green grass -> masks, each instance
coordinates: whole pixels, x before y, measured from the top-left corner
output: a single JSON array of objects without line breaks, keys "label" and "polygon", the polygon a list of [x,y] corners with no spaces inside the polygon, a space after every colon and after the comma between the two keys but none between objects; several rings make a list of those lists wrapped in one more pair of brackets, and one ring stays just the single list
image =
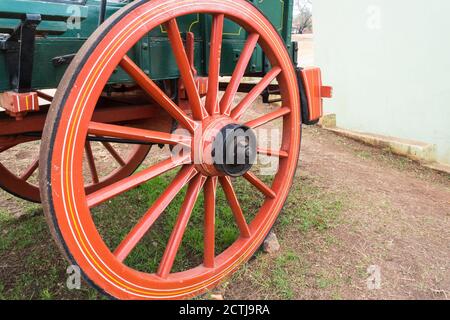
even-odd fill
[{"label": "green grass", "polygon": [[38,232],[46,228],[45,221],[40,217],[34,217],[28,218],[19,219],[17,222],[10,219],[1,222],[3,232],[0,238],[0,255],[6,252],[12,248],[16,250],[21,250],[26,248],[26,247],[35,243],[36,239],[35,237],[40,233]]},{"label": "green grass", "polygon": [[276,258],[274,268],[272,272],[273,282],[274,287],[278,292],[280,298],[285,299],[294,299],[294,294],[293,281],[291,281],[291,272],[290,268],[299,266],[300,259],[296,253],[289,251],[286,253],[281,255]]},{"label": "green grass", "polygon": [[0,300],[5,300],[6,298],[4,294],[4,289],[5,289],[4,285],[0,282]]},{"label": "green grass", "polygon": [[373,156],[371,152],[364,150],[356,150],[355,153],[356,156],[362,159],[369,159],[373,158]]},{"label": "green grass", "polygon": [[334,226],[344,206],[345,200],[341,195],[324,194],[322,190],[310,182],[304,180],[300,183],[299,192],[291,192],[290,196],[280,217],[279,221],[281,228],[294,225],[300,232],[307,232],[311,230],[324,231]]},{"label": "green grass", "polygon": [[[0,297],[4,299],[102,299],[101,295],[84,283],[81,290],[68,290],[66,286],[68,264],[63,258],[53,241],[41,209],[32,205],[20,219],[12,218],[8,213],[0,211],[0,260],[4,265],[0,275]],[[322,191],[314,185],[313,181],[302,178],[294,183],[291,194],[276,226],[279,237],[292,231],[306,233],[313,230],[323,232],[332,227],[337,221],[345,199]],[[92,213],[93,219],[103,238],[110,249],[114,250],[126,235],[175,177],[175,172],[163,175],[96,208]],[[250,271],[246,266],[237,274],[250,273],[257,287],[278,299],[292,299],[296,297],[296,289],[303,284],[308,268],[301,256],[292,251],[284,251],[274,258],[260,252],[256,254],[257,265],[253,264]],[[146,272],[156,271],[175,223],[186,192],[185,187],[164,212],[154,225],[125,261],[128,266]],[[203,258],[203,194],[200,195],[192,214],[174,263],[173,272],[184,270],[199,265]],[[218,186],[217,199],[216,230],[216,254],[220,253],[232,244],[240,234],[222,189]],[[243,179],[236,179],[233,183],[247,220],[251,220],[265,198]],[[271,182],[268,178],[263,178],[267,184]]]},{"label": "green grass", "polygon": [[66,271],[68,264],[62,256],[53,241],[41,209],[34,208],[17,219],[9,217],[0,221],[0,299],[46,299],[89,298],[90,292],[94,292],[97,299],[99,294],[85,285],[80,291],[69,291],[65,285],[67,276]]},{"label": "green grass", "polygon": [[334,285],[335,281],[334,279],[322,275],[317,277],[316,282],[319,289],[326,289]]},{"label": "green grass", "polygon": [[5,211],[1,209],[0,210],[0,223],[2,224],[8,222],[10,219],[11,221],[11,216]]},{"label": "green grass", "polygon": [[234,287],[236,282],[238,287],[236,290],[240,291],[242,288],[246,288],[245,294],[258,292],[258,298],[263,297],[269,299],[285,299],[283,300],[295,299],[297,289],[304,285],[304,278],[308,269],[305,263],[298,254],[290,250],[286,250],[274,255],[268,255],[261,252],[257,253],[255,259],[241,267],[232,278],[230,286]]},{"label": "green grass", "polygon": [[48,290],[50,289],[43,289],[41,292],[40,298],[43,300],[52,300],[53,298],[52,293]]}]

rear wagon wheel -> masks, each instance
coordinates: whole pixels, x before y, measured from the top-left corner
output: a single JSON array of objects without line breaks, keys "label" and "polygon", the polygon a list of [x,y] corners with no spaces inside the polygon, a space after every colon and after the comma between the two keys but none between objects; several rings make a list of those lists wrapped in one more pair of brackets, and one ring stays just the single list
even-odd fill
[{"label": "rear wagon wheel", "polygon": [[[118,12],[99,29],[84,46],[72,63],[61,84],[49,115],[45,130],[46,137],[41,150],[42,177],[41,181],[43,205],[57,240],[72,262],[80,266],[87,279],[108,294],[120,299],[175,299],[195,296],[216,285],[235,270],[257,250],[274,223],[287,197],[296,170],[300,145],[300,116],[299,95],[295,71],[283,41],[267,19],[247,0],[206,0],[146,0],[133,2]],[[88,195],[83,191],[82,156],[87,135],[100,132],[107,136],[132,140],[140,140],[169,145],[182,145],[190,151],[160,161],[131,176]],[[104,86],[118,65],[185,129],[183,134],[170,133],[94,123],[91,119],[97,101]],[[251,166],[240,167],[237,162],[225,167],[216,165],[210,160],[212,137],[225,128],[248,130],[252,132],[258,127],[278,120],[282,125],[280,149],[249,148],[249,153],[255,152],[279,159],[278,169],[269,185],[251,172]],[[93,220],[92,209],[177,167],[178,172],[171,182],[132,229],[128,230],[118,246],[112,249],[108,246]],[[127,55],[131,48],[152,29],[165,26],[188,98],[190,110],[183,110],[172,101]],[[210,15],[212,20],[210,54],[209,88],[205,103],[200,99],[180,33],[176,18],[197,13]],[[187,190],[157,269],[152,272],[144,272],[126,264],[126,260],[184,186]],[[194,207],[201,192],[204,197],[203,256],[199,265],[174,272],[173,266]],[[219,67],[224,19],[229,19],[241,26],[249,35],[227,89],[221,100],[219,93]],[[249,61],[257,44],[261,46],[273,67],[255,88],[234,108],[233,102]],[[218,249],[215,224],[219,184],[223,191],[239,231],[237,239],[223,251]],[[257,97],[276,78],[281,90],[282,106],[252,119],[243,120]],[[246,217],[233,184],[234,179],[246,180],[254,193],[260,193],[263,200],[251,220]],[[224,141],[237,148],[234,139]],[[115,215],[126,215],[118,209]]]},{"label": "rear wagon wheel", "polygon": [[[40,138],[29,139],[36,140],[11,145],[3,148],[0,152],[0,188],[11,194],[20,198],[31,202],[40,203],[40,193],[38,184],[39,168],[39,142]],[[98,170],[99,161],[95,156],[95,150],[92,142],[87,142],[85,148],[85,161],[88,161],[90,165],[88,174],[91,178],[85,184],[86,192],[91,193],[97,190],[124,178],[132,174],[145,159],[150,149],[150,146],[132,146],[125,152],[121,153],[118,147],[106,142],[98,143],[97,149],[102,148],[105,153],[107,152],[109,156],[108,161],[113,161],[117,163],[115,167],[104,174]],[[23,162],[20,155],[25,152],[27,153],[27,160],[24,166],[19,166],[18,162]]]}]

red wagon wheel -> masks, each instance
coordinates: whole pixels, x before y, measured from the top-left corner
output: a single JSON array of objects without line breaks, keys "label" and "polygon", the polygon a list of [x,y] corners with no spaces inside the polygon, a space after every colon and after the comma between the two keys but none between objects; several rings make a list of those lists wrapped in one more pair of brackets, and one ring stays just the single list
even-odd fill
[{"label": "red wagon wheel", "polygon": [[[14,144],[0,149],[0,188],[18,197],[31,202],[40,203],[40,194],[38,182],[39,160],[39,138],[29,138],[36,141],[28,141],[18,144]],[[146,145],[131,146],[128,150],[121,153],[118,147],[108,142],[97,143],[104,151],[108,153],[109,157],[103,161],[116,161],[117,165],[113,166],[113,170],[108,170],[108,172],[100,172],[97,168],[99,160],[94,155],[92,147],[93,143],[87,142],[85,148],[85,159],[89,164],[89,181],[86,182],[86,192],[91,193],[97,190],[124,178],[132,174],[145,159],[151,147]],[[20,159],[20,154],[25,152],[27,155],[26,159]],[[18,162],[26,162],[22,165],[18,165]]]},{"label": "red wagon wheel", "polygon": [[[214,286],[232,272],[255,252],[271,228],[285,202],[296,170],[300,145],[300,112],[298,88],[294,68],[282,39],[266,18],[249,2],[242,0],[156,0],[152,1],[142,0],[133,2],[118,12],[96,32],[84,46],[71,65],[62,82],[46,125],[45,133],[49,138],[44,142],[41,152],[43,171],[41,182],[44,208],[51,222],[56,240],[72,262],[80,266],[87,279],[108,294],[117,298],[132,299],[168,299],[190,297]],[[190,150],[157,163],[127,178],[87,195],[83,192],[82,159],[86,136],[93,133],[101,133],[106,136],[171,145],[181,145]],[[94,109],[103,87],[119,64],[141,87],[185,129],[186,135],[95,123],[91,120]],[[250,171],[251,167],[233,163],[224,166],[212,161],[211,145],[217,132],[242,130],[250,131],[275,120],[282,122],[281,150],[245,147],[246,155],[258,152],[279,158],[279,165],[270,186]],[[133,228],[129,230],[117,248],[109,248],[93,220],[92,211],[95,206],[102,204],[175,168],[180,169],[174,179]],[[126,54],[149,31],[161,25],[165,26],[189,101],[190,111],[186,112],[170,100],[158,87]],[[210,51],[209,87],[205,104],[200,98],[179,30],[176,18],[193,14],[212,15],[212,28]],[[185,185],[187,191],[157,271],[146,273],[126,265],[125,260]],[[202,264],[177,272],[171,272],[192,212],[202,188],[204,195],[204,255]],[[243,27],[249,35],[225,94],[219,99],[219,76],[224,18],[229,19]],[[215,228],[216,190],[219,181],[241,233],[235,242],[221,252],[217,252]],[[272,69],[234,109],[233,101],[257,43],[271,62]],[[259,95],[276,77],[281,90],[282,107],[245,122],[240,120]],[[265,197],[251,221],[247,221],[233,186],[231,176],[246,180]],[[235,140],[225,138],[219,148],[231,144],[231,149],[236,149]],[[124,211],[115,214],[128,214]]]}]

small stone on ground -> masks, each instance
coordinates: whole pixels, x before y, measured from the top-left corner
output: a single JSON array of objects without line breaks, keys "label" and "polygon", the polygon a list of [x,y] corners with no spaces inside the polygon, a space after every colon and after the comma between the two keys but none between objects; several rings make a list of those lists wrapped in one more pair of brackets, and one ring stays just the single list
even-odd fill
[{"label": "small stone on ground", "polygon": [[264,252],[271,254],[274,253],[278,252],[280,249],[280,245],[278,241],[277,237],[275,233],[271,231],[267,237],[266,238],[263,245]]}]

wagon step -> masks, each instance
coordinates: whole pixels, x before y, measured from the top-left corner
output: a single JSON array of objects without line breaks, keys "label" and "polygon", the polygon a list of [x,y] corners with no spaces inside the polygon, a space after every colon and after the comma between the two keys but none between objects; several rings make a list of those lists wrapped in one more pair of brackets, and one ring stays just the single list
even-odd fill
[{"label": "wagon step", "polygon": [[323,98],[332,98],[333,94],[333,88],[330,86],[323,86],[322,79],[321,69],[317,67],[310,67],[306,68],[297,68],[297,75],[300,92],[302,115],[302,122],[307,125],[316,125],[323,115]]}]

